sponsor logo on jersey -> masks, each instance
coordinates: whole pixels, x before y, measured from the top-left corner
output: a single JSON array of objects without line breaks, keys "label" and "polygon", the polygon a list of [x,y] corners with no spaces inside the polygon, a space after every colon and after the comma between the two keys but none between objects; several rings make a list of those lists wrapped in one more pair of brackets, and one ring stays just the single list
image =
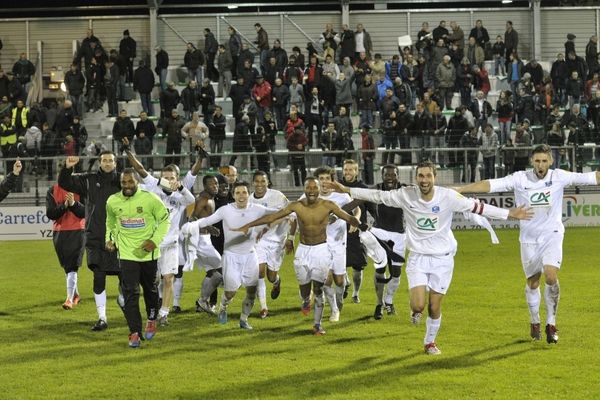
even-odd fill
[{"label": "sponsor logo on jersey", "polygon": [[122,227],[128,229],[142,228],[145,227],[145,219],[143,218],[125,218],[127,219],[122,219],[120,222]]},{"label": "sponsor logo on jersey", "polygon": [[534,191],[530,192],[529,197],[529,202],[531,207],[546,207],[550,206],[551,191],[547,190],[548,191]]},{"label": "sponsor logo on jersey", "polygon": [[416,220],[417,225],[418,229],[425,231],[436,231],[437,229],[438,219],[437,217],[433,218],[427,217],[421,217]]}]

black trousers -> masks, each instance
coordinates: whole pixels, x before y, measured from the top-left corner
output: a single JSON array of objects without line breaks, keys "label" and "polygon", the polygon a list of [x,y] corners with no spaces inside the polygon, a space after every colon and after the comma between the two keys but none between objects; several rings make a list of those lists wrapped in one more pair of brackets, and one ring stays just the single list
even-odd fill
[{"label": "black trousers", "polygon": [[142,286],[145,305],[148,320],[155,320],[157,315],[158,301],[158,291],[156,279],[157,267],[157,260],[143,262],[127,260],[120,260],[121,270],[121,286],[125,302],[124,311],[127,322],[131,333],[142,333],[142,322],[139,305],[140,289],[140,285]]}]

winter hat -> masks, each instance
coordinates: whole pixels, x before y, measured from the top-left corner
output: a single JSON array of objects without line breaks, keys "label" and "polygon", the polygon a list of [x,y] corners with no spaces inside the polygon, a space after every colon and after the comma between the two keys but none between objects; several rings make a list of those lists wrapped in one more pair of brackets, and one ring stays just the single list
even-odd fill
[{"label": "winter hat", "polygon": [[568,40],[572,40],[576,39],[576,35],[572,34],[573,33],[569,33],[567,34],[567,38]]},{"label": "winter hat", "polygon": [[123,31],[123,35],[129,36],[129,30],[127,29]]}]

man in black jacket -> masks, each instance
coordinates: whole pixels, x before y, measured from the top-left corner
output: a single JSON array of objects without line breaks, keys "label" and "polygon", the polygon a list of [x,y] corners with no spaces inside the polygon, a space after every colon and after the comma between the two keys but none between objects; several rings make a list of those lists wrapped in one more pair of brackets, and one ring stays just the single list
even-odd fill
[{"label": "man in black jacket", "polygon": [[0,182],[0,202],[4,200],[8,195],[8,194],[15,189],[16,183],[22,169],[22,165],[21,161],[17,160],[13,166],[13,171],[8,174],[5,179]]},{"label": "man in black jacket", "polygon": [[133,75],[133,90],[139,92],[142,108],[148,115],[152,116],[154,110],[151,101],[151,93],[155,84],[155,79],[153,73],[143,60],[140,60],[138,69],[136,69]]},{"label": "man in black jacket", "polygon": [[27,59],[26,53],[21,53],[19,59],[13,66],[12,70],[13,74],[17,77],[20,83],[25,86],[25,91],[28,92],[29,86],[31,81],[31,77],[35,74],[35,67],[31,61]]},{"label": "man in black jacket", "polygon": [[166,154],[174,154],[178,156],[174,157],[165,157],[165,165],[171,164],[180,165],[180,157],[182,146],[183,137],[181,131],[184,123],[179,116],[176,109],[172,109],[169,118],[165,118],[165,121],[163,125],[163,133],[166,138]]},{"label": "man in black jacket", "polygon": [[210,80],[214,82],[218,81],[219,74],[214,65],[215,59],[216,54],[218,50],[218,43],[214,35],[209,28],[205,28],[204,31],[205,43],[204,48],[204,52],[206,56],[207,70],[207,76]]},{"label": "man in black jacket", "polygon": [[117,94],[117,88],[119,83],[120,77],[120,73],[114,57],[110,57],[112,58],[105,64],[105,69],[104,82],[105,86],[108,105],[108,110],[109,114],[108,117],[113,117],[117,116],[118,111]]},{"label": "man in black jacket", "polygon": [[187,42],[187,50],[184,56],[184,64],[188,71],[188,76],[190,81],[195,80],[198,82],[202,82],[203,78],[203,66],[205,61],[202,52],[196,48],[194,46],[191,42]]},{"label": "man in black jacket", "polygon": [[65,74],[64,81],[67,91],[69,98],[71,101],[76,115],[82,118],[83,114],[83,90],[85,86],[85,78],[82,73],[79,69],[77,64],[73,63],[71,66],[69,71]]},{"label": "man in black jacket", "polygon": [[137,44],[135,40],[129,36],[129,29],[123,30],[123,38],[120,42],[119,53],[125,61],[126,69],[126,82],[130,84],[133,80],[133,61],[136,56],[136,50]]},{"label": "man in black jacket", "polygon": [[225,128],[226,130],[226,119],[222,112],[222,107],[217,105],[210,121],[207,125],[209,129],[210,149],[211,154],[210,161],[211,168],[218,168],[221,164],[221,156],[213,156],[212,154],[223,152],[223,143],[226,137]]},{"label": "man in black jacket", "polygon": [[[115,252],[108,252],[105,248],[105,230],[106,210],[105,205],[109,196],[121,190],[119,176],[116,171],[116,156],[110,151],[103,151],[99,156],[100,169],[96,172],[73,174],[73,167],[79,163],[79,157],[73,156],[68,157],[64,166],[60,172],[58,180],[58,184],[67,191],[79,194],[86,206],[86,247],[88,267],[94,273],[94,281],[93,288],[98,316],[98,320],[91,329],[95,331],[102,331],[108,328],[106,313],[106,275],[117,275],[120,282],[120,269]],[[121,294],[118,299],[120,307],[124,307],[124,301]]]},{"label": "man in black jacket", "polygon": [[167,85],[166,79],[167,75],[167,71],[169,64],[169,58],[168,53],[159,46],[155,47],[156,53],[155,57],[156,59],[156,64],[155,71],[159,78],[160,86],[162,91],[166,89]]},{"label": "man in black jacket", "polygon": [[133,123],[127,114],[126,110],[122,109],[119,114],[119,117],[115,120],[112,131],[113,140],[117,143],[117,149],[120,145],[120,144],[125,136],[132,144],[135,133],[135,129]]},{"label": "man in black jacket", "polygon": [[137,122],[135,131],[136,137],[141,133],[139,132],[144,132],[146,137],[153,143],[153,139],[156,133],[156,127],[153,121],[149,120],[146,112],[143,111],[139,114],[140,120]]},{"label": "man in black jacket", "polygon": [[179,93],[175,87],[174,82],[169,82],[167,89],[161,92],[160,97],[161,114],[160,118],[168,118],[171,114],[171,110],[176,109],[181,99]]}]

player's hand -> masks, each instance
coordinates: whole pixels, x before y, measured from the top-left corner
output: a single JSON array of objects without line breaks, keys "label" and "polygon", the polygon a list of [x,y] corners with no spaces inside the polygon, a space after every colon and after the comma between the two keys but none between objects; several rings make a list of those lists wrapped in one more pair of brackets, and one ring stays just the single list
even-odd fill
[{"label": "player's hand", "polygon": [[207,228],[206,226],[206,231],[212,236],[216,236],[216,237],[220,236],[221,232],[220,231],[217,227],[213,226],[208,226]]},{"label": "player's hand", "polygon": [[130,145],[128,144],[130,144],[128,139],[127,137],[123,137],[122,141],[123,145],[128,146]]},{"label": "player's hand", "polygon": [[333,214],[330,214],[328,220],[329,218],[329,224],[332,224],[338,220],[338,217]]},{"label": "player's hand", "polygon": [[113,241],[107,241],[105,244],[105,246],[106,250],[110,252],[114,252],[116,249],[115,245]]},{"label": "player's hand", "polygon": [[79,160],[79,157],[77,156],[70,156],[66,158],[65,167],[67,168],[71,168],[78,164]]},{"label": "player's hand", "polygon": [[260,240],[267,231],[268,233],[269,228],[265,227],[258,233],[256,240],[256,242],[260,241]]},{"label": "player's hand", "polygon": [[286,239],[285,244],[285,254],[292,254],[294,251],[294,241],[291,239]]},{"label": "player's hand", "polygon": [[171,190],[175,192],[176,191],[178,191],[181,185],[181,184],[178,180],[174,180],[169,182]]},{"label": "player's hand", "polygon": [[75,203],[74,198],[74,194],[71,192],[67,192],[65,200],[65,206],[68,207],[72,207],[74,204]]},{"label": "player's hand", "polygon": [[22,164],[20,160],[18,158],[17,160],[13,166],[13,174],[17,176],[19,175],[22,169]]},{"label": "player's hand", "polygon": [[249,229],[248,227],[244,225],[244,226],[237,228],[231,229],[232,231],[241,232],[245,234],[246,236],[248,233]]},{"label": "player's hand", "polygon": [[329,182],[323,182],[322,184],[324,189],[326,189],[341,193],[349,193],[349,189],[347,187],[336,181],[333,181]]},{"label": "player's hand", "polygon": [[142,244],[141,248],[147,252],[151,252],[155,250],[157,246],[156,245],[153,241],[149,240],[145,240]]},{"label": "player's hand", "polygon": [[357,231],[358,229],[358,227],[355,227],[351,225],[349,227],[349,233],[353,233]]},{"label": "player's hand", "polygon": [[509,210],[509,217],[520,220],[529,220],[534,216],[534,212],[532,208],[531,207],[519,206],[520,207],[513,208]]}]

